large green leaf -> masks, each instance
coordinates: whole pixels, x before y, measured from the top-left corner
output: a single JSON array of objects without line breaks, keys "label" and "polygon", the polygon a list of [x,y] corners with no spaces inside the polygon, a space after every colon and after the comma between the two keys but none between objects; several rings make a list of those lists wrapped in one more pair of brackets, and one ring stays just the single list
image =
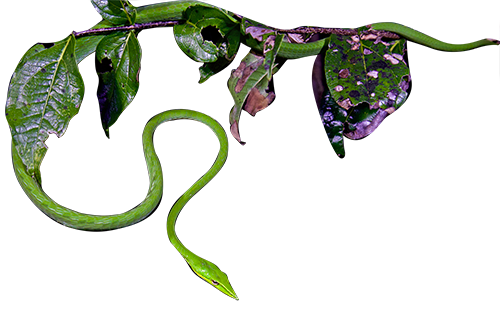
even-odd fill
[{"label": "large green leaf", "polygon": [[64,134],[72,117],[77,114],[84,95],[84,84],[77,65],[75,54],[75,37],[71,35],[65,39],[55,43],[38,43],[28,50],[19,63],[13,75],[9,86],[6,107],[6,117],[10,127],[14,145],[22,160],[28,173],[40,183],[41,181],[39,168],[47,149],[45,142],[51,132],[59,137]]},{"label": "large green leaf", "polygon": [[396,108],[403,105],[406,98],[410,71],[403,60],[404,50],[404,39],[385,42],[382,37],[374,34],[365,34],[361,31],[367,28],[363,27],[359,30],[359,34],[351,37],[331,34],[329,46],[325,56],[325,67],[326,81],[332,95],[340,106],[347,110],[351,107],[363,102],[367,102],[371,108],[380,108],[384,109],[392,107]]},{"label": "large green leaf", "polygon": [[130,25],[134,24],[136,19],[137,13],[136,8],[130,4],[128,0],[91,0],[91,1],[95,8],[102,17],[106,20],[110,22],[114,25],[121,25],[126,24]]},{"label": "large green leaf", "polygon": [[107,36],[102,39],[98,45],[96,51],[96,69],[99,79],[99,84],[97,93],[100,109],[102,125],[106,135],[109,137],[109,127],[115,123],[121,114],[134,98],[139,88],[139,77],[141,56],[142,54],[140,46],[134,31],[127,32],[118,32]]},{"label": "large green leaf", "polygon": [[318,59],[324,58],[324,81],[326,85],[322,97],[322,102],[318,101],[320,113],[331,143],[338,155],[343,158],[344,152],[342,135],[352,139],[361,139],[372,133],[386,117],[402,106],[409,94],[411,87],[411,79],[408,65],[406,39],[388,39],[378,36],[376,32],[372,32],[366,27],[358,28],[358,35],[348,37],[337,35],[331,35],[328,49]]},{"label": "large green leaf", "polygon": [[240,42],[240,36],[238,22],[226,12],[220,9],[208,7],[201,5],[195,5],[185,10],[184,17],[187,22],[174,26],[174,36],[178,45],[184,53],[194,61],[206,63],[200,69],[201,77],[200,82],[203,82],[229,65],[234,58],[239,48]]}]

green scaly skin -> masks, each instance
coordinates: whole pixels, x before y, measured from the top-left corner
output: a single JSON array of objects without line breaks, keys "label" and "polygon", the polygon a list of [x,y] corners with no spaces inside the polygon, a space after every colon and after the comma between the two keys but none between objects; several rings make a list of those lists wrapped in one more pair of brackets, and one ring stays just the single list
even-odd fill
[{"label": "green scaly skin", "polygon": [[163,191],[163,176],[161,166],[153,145],[153,134],[157,127],[164,122],[182,119],[190,119],[206,124],[216,135],[220,144],[219,152],[215,161],[211,168],[182,195],[173,206],[167,218],[167,231],[170,241],[187,262],[193,271],[200,277],[225,294],[233,298],[238,299],[236,294],[229,282],[226,274],[219,269],[216,265],[196,255],[187,249],[179,240],[175,232],[175,223],[180,212],[187,202],[200,190],[218,173],[225,163],[228,152],[228,140],[225,132],[218,122],[206,115],[195,111],[185,110],[170,110],[154,116],[146,125],[143,134],[143,145],[150,183],[147,195],[141,203],[132,209],[121,214],[111,215],[93,215],[77,212],[58,204],[47,195],[37,181],[28,175],[21,159],[13,145],[12,154],[14,168],[16,176],[24,191],[36,206],[46,215],[57,222],[71,228],[89,231],[104,231],[117,229],[129,226],[144,220],[159,206]]},{"label": "green scaly skin", "polygon": [[388,22],[382,22],[380,23],[375,23],[370,26],[375,30],[382,30],[391,32],[395,33],[408,40],[433,49],[450,52],[455,52],[466,51],[485,46],[492,45],[500,45],[500,41],[492,39],[484,39],[476,41],[471,43],[459,44],[451,44],[440,41],[427,35],[405,26],[400,24]]},{"label": "green scaly skin", "polygon": [[[238,299],[225,274],[214,264],[197,256],[186,248],[179,240],[175,232],[175,222],[180,212],[189,199],[214,177],[222,167],[227,157],[228,144],[226,134],[222,128],[215,120],[201,113],[185,110],[172,110],[160,114],[152,118],[145,127],[143,137],[144,152],[148,169],[150,184],[146,199],[134,208],[121,214],[102,216],[85,214],[74,211],[58,204],[45,194],[41,186],[27,174],[21,159],[13,146],[12,151],[13,163],[17,178],[23,189],[36,206],[48,216],[59,223],[72,228],[91,231],[100,231],[117,229],[137,223],[148,217],[159,205],[163,189],[162,170],[153,145],[153,133],[157,126],[164,122],[179,119],[192,119],[208,125],[216,134],[220,143],[220,151],[214,164],[207,173],[182,195],[172,208],[167,219],[167,230],[170,241],[187,262],[193,271],[204,280],[225,294],[233,298]],[[450,44],[442,42],[405,26],[393,23],[375,23],[370,26],[375,30],[383,30],[393,32],[411,41],[434,49],[453,52],[464,51],[488,45],[499,45],[500,41],[487,39],[465,44]],[[137,16],[136,23],[142,23],[173,20],[183,21],[183,13],[189,6],[200,5],[214,8],[214,6],[196,1],[174,1],[145,6],[137,8]],[[318,41],[304,44],[295,44],[283,42],[278,54],[280,58],[293,59],[317,55],[328,46],[328,39],[323,39]],[[86,52],[80,52],[80,61],[94,51],[100,39],[98,36],[80,38],[78,48]],[[262,51],[262,44],[243,32],[241,42],[258,51]],[[108,22],[102,21],[92,29],[112,27]],[[240,16],[233,13],[226,12],[238,21]]]}]

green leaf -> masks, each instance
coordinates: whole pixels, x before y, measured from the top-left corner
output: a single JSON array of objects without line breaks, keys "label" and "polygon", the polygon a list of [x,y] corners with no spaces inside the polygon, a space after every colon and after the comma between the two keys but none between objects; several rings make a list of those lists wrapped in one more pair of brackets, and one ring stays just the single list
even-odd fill
[{"label": "green leaf", "polygon": [[265,57],[264,69],[265,68],[267,72],[267,80],[271,80],[273,73],[273,69],[275,66],[276,59],[280,48],[283,41],[284,36],[283,34],[279,35],[275,34],[269,34],[265,36],[263,52]]},{"label": "green leaf", "polygon": [[327,50],[316,58],[313,71],[313,87],[319,112],[330,143],[340,158],[345,156],[343,136],[352,139],[361,139],[372,133],[381,123],[385,118],[396,110],[404,103],[408,96],[411,88],[411,79],[408,66],[406,40],[402,39],[390,40],[378,36],[375,32],[369,31],[367,27],[358,28],[358,35],[349,37],[337,35],[332,35]]},{"label": "green leaf", "polygon": [[320,111],[321,118],[324,124],[328,129],[328,136],[333,145],[335,151],[339,154],[345,155],[344,148],[344,135],[351,139],[358,139],[371,134],[379,127],[389,113],[385,110],[379,108],[375,109],[371,108],[366,102],[351,107],[347,111],[338,104],[327,89]]},{"label": "green leaf", "polygon": [[228,82],[228,86],[235,103],[230,113],[231,132],[234,138],[243,145],[245,143],[241,141],[239,130],[239,120],[243,108],[253,116],[259,111],[265,108],[271,104],[275,97],[274,88],[272,79],[268,79],[268,71],[271,69],[274,75],[286,60],[280,59],[274,63],[274,67],[270,68],[266,66],[265,56],[257,54],[251,51],[242,61],[237,69],[232,71],[231,76]]},{"label": "green leaf", "polygon": [[347,112],[339,106],[336,103],[328,89],[326,89],[322,100],[321,107],[319,111],[323,124],[329,140],[332,146],[339,157],[342,158],[345,156],[344,142],[343,138],[344,128],[344,123],[347,118]]},{"label": "green leaf", "polygon": [[238,51],[240,44],[240,35],[238,27],[234,27],[225,37],[225,40],[227,44],[227,53],[224,54],[223,57],[219,57],[215,62],[211,62],[203,64],[199,69],[200,74],[200,78],[199,83],[202,83],[209,79],[212,76],[218,73],[224,69],[231,64],[235,57]]},{"label": "green leaf", "polygon": [[96,69],[99,79],[99,84],[97,94],[99,101],[102,125],[106,135],[109,137],[109,127],[113,125],[121,114],[134,98],[139,88],[139,80],[140,64],[142,52],[134,31],[129,32],[120,32],[109,35],[102,39],[96,49]]},{"label": "green leaf", "polygon": [[403,105],[408,85],[410,71],[403,60],[405,39],[386,42],[380,37],[374,34],[365,34],[361,31],[367,27],[363,27],[358,30],[359,35],[349,37],[332,34],[330,38],[329,48],[326,52],[325,61],[325,72],[327,85],[332,95],[340,106],[347,110],[351,107],[363,102],[367,102],[371,108],[380,108],[384,109],[392,107],[396,108]]},{"label": "green leaf", "polygon": [[235,55],[237,50],[238,50],[238,46],[240,43],[240,31],[239,31],[237,26],[234,26],[229,32],[226,36],[228,45],[226,59],[230,59]]},{"label": "green leaf", "polygon": [[91,1],[95,8],[102,17],[106,20],[110,22],[114,25],[121,25],[126,24],[131,25],[135,23],[137,12],[136,8],[127,0],[91,0]]},{"label": "green leaf", "polygon": [[71,35],[65,39],[55,43],[38,43],[28,50],[19,63],[11,79],[8,91],[6,110],[6,117],[8,121],[13,139],[14,145],[22,160],[28,173],[41,184],[40,172],[39,168],[47,149],[45,142],[48,138],[50,133],[54,133],[59,137],[64,134],[72,117],[78,113],[84,94],[84,84],[77,65],[75,54],[75,37]]},{"label": "green leaf", "polygon": [[201,76],[200,80],[200,84],[202,84],[208,80],[209,78],[213,76],[221,69],[227,64],[230,63],[228,62],[230,61],[223,57],[220,58],[216,60],[218,61],[208,63],[203,66],[200,67],[200,76]]},{"label": "green leaf", "polygon": [[[382,109],[376,109],[372,108],[368,103],[364,102],[352,108],[349,112],[348,119],[347,118],[344,134],[347,137],[353,139],[360,139],[372,133],[389,114]],[[357,134],[358,136],[352,135]]]},{"label": "green leaf", "polygon": [[190,58],[195,61],[200,62],[215,62],[218,58],[218,54],[219,50],[217,46],[209,40],[205,41],[201,33],[201,29],[194,25],[187,23],[183,24],[174,26],[174,31],[175,39],[178,45],[185,54]]},{"label": "green leaf", "polygon": [[76,41],[75,51],[76,59],[77,63],[79,63],[91,54],[95,52],[96,48],[99,43],[105,36],[103,35],[92,35],[94,36],[89,36],[77,38]]},{"label": "green leaf", "polygon": [[196,5],[186,9],[184,13],[185,23],[174,26],[174,33],[175,39],[178,45],[185,54],[193,60],[198,62],[213,63],[222,58],[226,59],[226,62],[222,61],[213,67],[204,67],[202,74],[202,79],[208,78],[203,74],[212,75],[219,71],[221,66],[229,64],[227,61],[232,61],[239,47],[240,39],[239,31],[235,31],[239,24],[226,12],[216,8],[212,8],[200,5]]}]

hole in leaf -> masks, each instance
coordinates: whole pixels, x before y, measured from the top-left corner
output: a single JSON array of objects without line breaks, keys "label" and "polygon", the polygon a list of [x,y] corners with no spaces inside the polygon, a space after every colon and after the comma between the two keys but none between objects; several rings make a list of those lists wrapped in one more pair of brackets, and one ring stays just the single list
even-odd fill
[{"label": "hole in leaf", "polygon": [[40,43],[44,46],[43,47],[47,49],[50,48],[56,44],[53,43]]},{"label": "hole in leaf", "polygon": [[97,70],[100,72],[107,72],[111,71],[112,66],[113,68],[113,63],[107,58],[103,58],[101,62],[97,64]]},{"label": "hole in leaf", "polygon": [[202,29],[201,34],[205,42],[206,41],[210,41],[215,45],[217,46],[222,43],[224,39],[223,38],[218,30],[215,26],[207,26]]}]

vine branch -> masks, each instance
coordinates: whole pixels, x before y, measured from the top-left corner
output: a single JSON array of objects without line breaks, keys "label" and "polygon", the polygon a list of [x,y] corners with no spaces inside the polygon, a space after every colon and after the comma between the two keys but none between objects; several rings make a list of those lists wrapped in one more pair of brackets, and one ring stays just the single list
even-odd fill
[{"label": "vine branch", "polygon": [[[111,27],[105,28],[91,29],[79,32],[72,32],[76,38],[93,35],[99,35],[119,31],[141,30],[162,27],[170,27],[182,23],[178,20],[174,20],[172,21],[163,21],[142,23],[126,26]],[[336,28],[308,27],[300,27],[292,29],[285,29],[271,28],[280,33],[303,34],[333,34],[349,36],[358,35],[358,31],[356,29]],[[396,34],[388,31],[370,30],[369,33],[375,34],[378,36],[393,39],[398,39],[401,37]]]},{"label": "vine branch", "polygon": [[180,23],[180,21],[173,20],[175,21],[163,21],[143,23],[126,26],[111,27],[105,28],[91,29],[79,32],[72,31],[76,38],[93,35],[98,35],[118,31],[142,30],[160,27],[168,27],[176,25]]}]

